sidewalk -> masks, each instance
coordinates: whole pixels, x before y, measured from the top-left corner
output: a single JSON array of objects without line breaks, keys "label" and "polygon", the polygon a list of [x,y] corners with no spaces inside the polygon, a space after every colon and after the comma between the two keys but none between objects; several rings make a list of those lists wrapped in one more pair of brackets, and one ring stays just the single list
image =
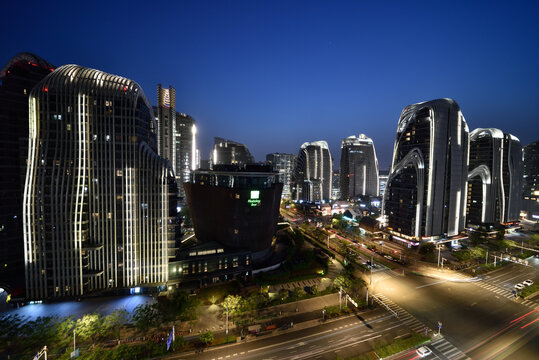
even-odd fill
[{"label": "sidewalk", "polygon": [[[322,309],[327,306],[337,305],[339,300],[339,295],[337,293],[274,306],[256,311],[256,317],[253,322],[258,324],[273,323],[280,327],[285,324],[299,324],[306,321],[318,320],[322,318]],[[222,312],[221,306],[212,305],[210,306],[205,306],[201,308],[199,320],[192,324],[188,322],[176,324],[176,331],[186,333],[185,338],[188,339],[198,337],[200,333],[210,330],[215,333],[225,333],[225,321],[223,316],[219,317]],[[234,333],[238,330],[236,325],[230,318],[229,323],[229,333]]]},{"label": "sidewalk", "polygon": [[331,264],[328,267],[328,273],[325,277],[284,283],[282,284],[270,285],[269,292],[278,293],[280,289],[293,290],[297,287],[302,289],[316,285],[319,291],[325,290],[328,286],[332,284],[334,279],[338,276],[343,269],[342,265],[338,261],[332,260]]}]

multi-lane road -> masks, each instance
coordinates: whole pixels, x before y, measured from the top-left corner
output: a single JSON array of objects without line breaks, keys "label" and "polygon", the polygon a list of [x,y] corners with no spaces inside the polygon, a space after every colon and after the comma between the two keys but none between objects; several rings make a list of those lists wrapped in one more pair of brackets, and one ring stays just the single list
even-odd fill
[{"label": "multi-lane road", "polygon": [[400,321],[382,309],[378,308],[361,316],[352,315],[340,319],[327,321],[315,327],[303,328],[294,328],[283,331],[278,330],[272,335],[265,335],[256,340],[243,342],[235,345],[222,348],[209,348],[203,352],[181,354],[168,357],[170,359],[194,359],[217,360],[252,359],[324,359],[349,358],[371,350],[372,345],[379,343],[383,340],[387,341],[409,335],[409,329]]},{"label": "multi-lane road", "polygon": [[[535,279],[536,268],[513,264],[490,274],[488,279],[474,278],[470,279],[457,273],[445,271],[439,274],[439,278],[412,275],[401,276],[389,271],[377,272],[374,276],[374,292],[380,294],[396,311],[399,307],[436,333],[439,321],[442,325],[441,332],[448,345],[440,340],[434,340],[430,346],[435,353],[430,358],[455,359],[461,351],[472,359],[502,359],[510,356],[516,359],[533,359],[530,354],[539,354],[539,303],[532,300],[522,301],[515,298],[510,290],[515,283],[530,278]],[[403,359],[415,358],[413,353]]]}]

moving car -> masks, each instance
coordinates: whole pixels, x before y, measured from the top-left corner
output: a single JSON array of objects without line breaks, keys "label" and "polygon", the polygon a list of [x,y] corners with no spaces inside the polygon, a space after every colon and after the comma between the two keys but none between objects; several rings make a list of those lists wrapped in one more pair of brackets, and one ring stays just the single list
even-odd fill
[{"label": "moving car", "polygon": [[421,357],[425,357],[433,353],[432,352],[428,347],[425,346],[422,346],[416,350],[417,354]]}]

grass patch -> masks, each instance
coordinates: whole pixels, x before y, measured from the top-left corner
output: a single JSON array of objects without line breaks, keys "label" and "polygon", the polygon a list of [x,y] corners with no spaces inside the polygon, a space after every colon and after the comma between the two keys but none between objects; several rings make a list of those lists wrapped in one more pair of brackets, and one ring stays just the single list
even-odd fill
[{"label": "grass patch", "polygon": [[539,291],[539,284],[535,283],[530,286],[527,287],[522,290],[519,295],[520,297],[525,298],[533,294],[538,291]]},{"label": "grass patch", "polygon": [[386,357],[400,352],[423,343],[427,342],[430,338],[420,334],[412,332],[411,336],[405,339],[401,338],[395,340],[389,343],[383,344],[375,347],[375,351],[381,358]]}]

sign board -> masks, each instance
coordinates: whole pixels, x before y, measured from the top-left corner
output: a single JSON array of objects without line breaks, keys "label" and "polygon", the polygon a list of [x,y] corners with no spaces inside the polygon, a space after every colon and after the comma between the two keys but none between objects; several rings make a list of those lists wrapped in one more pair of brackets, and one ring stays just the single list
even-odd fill
[{"label": "sign board", "polygon": [[260,198],[260,191],[258,190],[252,190],[250,193],[250,197],[248,201],[249,204],[254,207],[259,205],[261,201]]},{"label": "sign board", "polygon": [[79,355],[79,349],[78,347],[75,351],[71,352],[71,357],[69,358],[73,359],[79,357],[80,353]]}]

